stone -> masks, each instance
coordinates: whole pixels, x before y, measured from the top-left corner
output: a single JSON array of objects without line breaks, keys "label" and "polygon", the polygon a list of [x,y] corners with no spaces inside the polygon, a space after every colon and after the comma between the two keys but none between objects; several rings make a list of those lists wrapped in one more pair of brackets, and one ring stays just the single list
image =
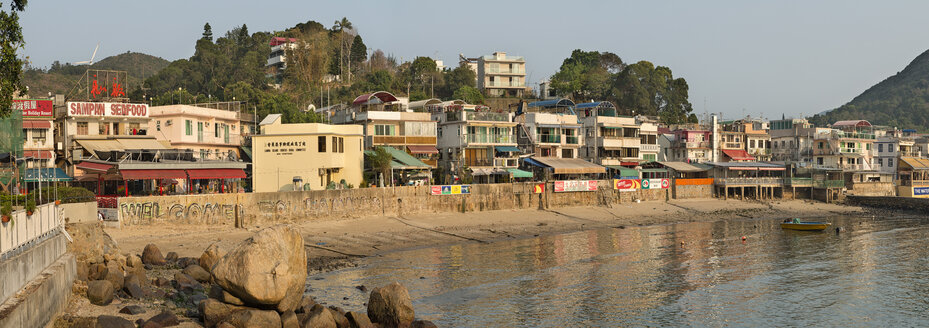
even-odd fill
[{"label": "stone", "polygon": [[215,283],[211,285],[209,297],[229,304],[236,305],[245,305],[241,300],[232,295],[222,289],[223,288]]},{"label": "stone", "polygon": [[206,248],[203,253],[200,257],[198,263],[202,268],[208,272],[212,272],[212,268],[215,263],[221,258],[225,255],[225,251],[216,243],[213,243]]},{"label": "stone", "polygon": [[135,255],[131,255],[127,260],[127,266],[137,270],[144,270],[144,264],[139,256]]},{"label": "stone", "polygon": [[260,231],[250,238],[244,241],[218,261],[213,267],[212,274],[215,282],[226,291],[250,305],[257,306],[280,305],[284,300],[287,306],[278,309],[291,310],[299,306],[307,275],[307,264],[302,235],[292,227],[285,225],[277,225]]},{"label": "stone", "polygon": [[124,281],[124,277],[122,273],[118,271],[108,271],[108,272],[105,277],[105,280],[110,281],[113,285],[114,288],[118,290],[123,288]]},{"label": "stone", "polygon": [[437,328],[437,327],[433,322],[426,320],[415,320],[412,324],[411,328]]},{"label": "stone", "polygon": [[288,311],[280,314],[282,328],[300,328],[302,327],[297,317],[295,312],[291,311]]},{"label": "stone", "polygon": [[76,268],[77,280],[86,281],[88,281],[89,271],[89,266],[90,266],[87,262],[83,261],[77,261],[76,264]]},{"label": "stone", "polygon": [[187,275],[188,275],[196,280],[201,283],[210,281],[211,277],[210,273],[205,270],[200,266],[195,264],[193,264],[186,267],[182,272]]},{"label": "stone", "polygon": [[383,287],[373,289],[370,295],[367,307],[367,313],[372,322],[378,323],[383,327],[409,327],[415,319],[414,311],[411,299],[406,288],[396,282]]},{"label": "stone", "polygon": [[307,314],[302,326],[306,328],[337,328],[337,324],[330,311],[326,308],[321,305],[316,304]]},{"label": "stone", "polygon": [[303,288],[291,288],[287,293],[283,299],[276,305],[276,310],[280,313],[296,310],[301,304],[303,297]]},{"label": "stone", "polygon": [[108,271],[107,267],[101,263],[96,263],[89,266],[88,275],[88,279],[92,281],[93,280],[98,280],[105,279],[106,275]]},{"label": "stone", "polygon": [[179,284],[198,284],[198,281],[189,275],[186,274],[181,272],[177,272],[174,276],[174,280]]},{"label": "stone", "polygon": [[277,311],[269,310],[262,310],[250,308],[244,308],[233,312],[221,321],[228,323],[237,328],[277,328],[281,327],[281,319]]},{"label": "stone", "polygon": [[349,311],[345,315],[349,323],[349,327],[354,328],[374,328],[374,326],[366,314],[361,313]]},{"label": "stone", "polygon": [[233,312],[238,310],[245,309],[245,307],[238,306],[227,304],[215,299],[209,298],[202,301],[197,305],[206,328],[207,327],[212,327],[227,317]]},{"label": "stone", "polygon": [[165,261],[168,262],[174,262],[178,260],[178,255],[177,253],[172,251],[173,252],[168,252],[165,256]]},{"label": "stone", "polygon": [[200,303],[200,302],[209,298],[205,294],[201,293],[193,293],[188,299],[190,303],[195,305]]},{"label": "stone", "polygon": [[167,287],[171,285],[170,279],[169,281],[168,279],[161,277],[159,277],[153,280],[153,284],[158,287]]},{"label": "stone", "polygon": [[131,280],[124,284],[123,290],[132,298],[136,299],[140,299],[144,298],[145,294],[138,280],[135,276],[130,276],[136,278]]},{"label": "stone", "polygon": [[308,313],[311,308],[316,304],[315,300],[310,296],[304,295],[302,299],[301,300],[300,306],[294,311],[297,313]]},{"label": "stone", "polygon": [[145,313],[145,310],[141,306],[135,305],[124,306],[119,312],[120,313],[134,315]]},{"label": "stone", "polygon": [[178,268],[185,268],[190,265],[192,265],[199,264],[199,260],[195,258],[189,257],[182,257],[177,260],[176,264]]},{"label": "stone", "polygon": [[216,328],[234,328],[236,327],[231,324],[226,322],[223,322],[216,326]]},{"label": "stone", "polygon": [[87,296],[91,303],[95,305],[105,306],[111,303],[114,297],[115,290],[112,283],[107,280],[96,280],[88,283]]},{"label": "stone", "polygon": [[116,316],[105,315],[101,315],[97,317],[97,322],[95,327],[100,328],[135,328],[136,326],[134,323],[126,319]]},{"label": "stone", "polygon": [[345,312],[341,308],[330,306],[328,309],[335,321],[338,328],[348,328],[352,326],[349,321],[345,315]]},{"label": "stone", "polygon": [[162,265],[166,264],[165,259],[156,245],[152,244],[145,245],[142,255],[142,261],[144,264],[155,265]]},{"label": "stone", "polygon": [[162,311],[162,312],[154,316],[146,321],[146,324],[151,323],[155,323],[162,327],[167,327],[176,326],[180,324],[178,317],[174,314],[170,312],[166,311]]}]

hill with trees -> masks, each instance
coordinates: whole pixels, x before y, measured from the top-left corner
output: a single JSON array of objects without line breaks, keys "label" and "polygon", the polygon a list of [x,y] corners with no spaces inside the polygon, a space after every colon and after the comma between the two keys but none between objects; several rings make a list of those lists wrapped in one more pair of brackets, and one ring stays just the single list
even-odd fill
[{"label": "hill with trees", "polygon": [[49,94],[68,94],[71,89],[75,87],[87,69],[120,70],[128,72],[129,84],[131,88],[138,88],[144,79],[153,75],[167,66],[170,62],[161,58],[142,53],[132,52],[127,52],[119,55],[107,57],[91,65],[80,65],[62,64],[57,60],[48,68],[26,67],[23,73],[23,83],[29,87],[29,94],[35,97],[43,97]]},{"label": "hill with trees", "polygon": [[929,49],[918,56],[901,71],[871,87],[847,103],[835,109],[811,117],[810,121],[818,125],[823,126],[842,120],[865,119],[876,125],[883,125],[901,128],[913,128],[922,131],[929,131]]}]

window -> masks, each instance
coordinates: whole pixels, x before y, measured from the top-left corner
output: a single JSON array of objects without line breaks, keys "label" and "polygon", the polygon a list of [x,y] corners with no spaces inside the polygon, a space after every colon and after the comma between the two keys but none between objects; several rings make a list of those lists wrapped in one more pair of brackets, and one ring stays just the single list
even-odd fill
[{"label": "window", "polygon": [[864,145],[866,146],[866,148],[865,146],[866,150],[871,150],[871,144],[869,143]]},{"label": "window", "polygon": [[220,134],[221,128],[221,124],[217,123],[218,124],[214,124],[214,137],[216,138],[218,138],[222,135]]},{"label": "window", "polygon": [[136,135],[140,133],[140,123],[132,123],[130,124],[129,124],[127,129],[128,133],[126,134],[135,135]]},{"label": "window", "polygon": [[187,136],[191,136],[193,132],[192,125],[192,121],[190,120],[185,120],[185,128],[186,134]]},{"label": "window", "polygon": [[344,139],[343,137],[339,137],[339,143],[338,152],[340,153],[344,153]]},{"label": "window", "polygon": [[88,122],[77,122],[76,125],[77,131],[77,135],[88,135]]},{"label": "window", "polygon": [[45,143],[47,130],[43,129],[34,129],[32,134],[34,143],[35,142],[42,143]]},{"label": "window", "polygon": [[396,126],[392,125],[375,125],[375,135],[380,136],[392,136],[396,135]]},{"label": "window", "polygon": [[322,153],[326,152],[326,136],[318,136],[318,152]]},{"label": "window", "polygon": [[878,153],[883,152],[884,145],[882,144],[878,144],[878,152],[880,152]]},{"label": "window", "polygon": [[[823,149],[824,147],[824,142],[818,142],[818,149]],[[821,163],[821,158],[820,161]]]},{"label": "window", "polygon": [[882,158],[878,158],[877,161],[878,164],[881,168],[883,165],[883,160]]},{"label": "window", "polygon": [[817,157],[817,164],[819,165],[823,165],[824,161],[823,162],[823,157]]},{"label": "window", "polygon": [[751,140],[749,141],[750,145],[750,148],[755,148],[755,140]]},{"label": "window", "polygon": [[338,142],[340,138],[341,137],[334,137],[336,136],[332,137],[332,152],[337,153],[338,153],[339,146],[338,148]]},{"label": "window", "polygon": [[893,167],[894,163],[894,159],[892,158],[888,158],[888,167]]}]

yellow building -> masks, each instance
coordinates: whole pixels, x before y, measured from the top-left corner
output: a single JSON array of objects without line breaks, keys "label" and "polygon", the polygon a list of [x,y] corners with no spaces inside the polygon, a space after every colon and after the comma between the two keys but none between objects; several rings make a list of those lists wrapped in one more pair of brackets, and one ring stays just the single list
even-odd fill
[{"label": "yellow building", "polygon": [[357,187],[361,184],[363,177],[363,134],[361,125],[332,125],[316,123],[292,124],[282,124],[280,114],[270,114],[260,124],[260,134],[253,136],[252,142],[253,152],[253,175],[255,192],[269,192],[299,190],[323,190],[331,183],[338,184],[342,182]]}]

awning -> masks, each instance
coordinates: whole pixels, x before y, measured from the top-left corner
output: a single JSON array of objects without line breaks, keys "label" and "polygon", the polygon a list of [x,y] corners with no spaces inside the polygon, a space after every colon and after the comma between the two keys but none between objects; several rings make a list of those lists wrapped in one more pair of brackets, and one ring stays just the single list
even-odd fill
[{"label": "awning", "polygon": [[76,140],[77,143],[87,150],[94,152],[120,151],[124,150],[123,145],[119,141],[113,140]]},{"label": "awning", "polygon": [[431,166],[428,165],[404,152],[392,147],[386,146],[382,148],[384,148],[387,152],[391,154],[394,160],[400,163],[409,168],[414,169],[431,169]]},{"label": "awning", "polygon": [[495,146],[494,148],[496,152],[520,152],[520,149],[516,147],[512,146]]},{"label": "awning", "polygon": [[621,166],[615,165],[608,165],[607,167],[611,169],[613,169],[619,171],[619,177],[639,178],[639,171]]},{"label": "awning", "polygon": [[474,168],[472,171],[471,175],[474,176],[479,176],[490,175],[492,172],[492,170],[490,169]]},{"label": "awning", "polygon": [[23,124],[23,129],[47,129],[51,128],[51,122],[49,121],[26,121],[24,120],[22,126]]},{"label": "awning", "polygon": [[668,170],[667,169],[655,168],[651,168],[647,169],[642,169],[641,172],[653,172],[651,173],[658,172],[668,172]]},{"label": "awning", "polygon": [[243,179],[247,177],[243,169],[239,169],[188,169],[187,173],[191,179]]},{"label": "awning", "polygon": [[142,169],[138,170],[119,170],[124,180],[138,180],[161,179],[186,179],[187,175],[184,170],[174,169]]},{"label": "awning", "polygon": [[554,174],[587,174],[606,173],[606,168],[605,167],[582,160],[570,158],[569,159],[559,158],[531,157],[525,160],[527,163],[538,166],[552,168]]},{"label": "awning", "polygon": [[671,162],[666,161],[662,162],[658,162],[662,165],[666,167],[674,170],[678,172],[682,172],[687,173],[707,171],[708,170],[704,168],[700,168],[685,162]]},{"label": "awning", "polygon": [[67,175],[64,171],[59,168],[32,168],[30,169],[26,169],[24,180],[27,182],[33,182],[40,181],[44,182],[67,181],[71,181],[74,179]]},{"label": "awning", "polygon": [[435,146],[427,145],[408,145],[407,148],[411,154],[438,154],[438,151],[439,152]]},{"label": "awning", "polygon": [[506,170],[511,173],[514,178],[532,178],[534,173],[530,172],[513,168],[509,168]]},{"label": "awning", "polygon": [[724,154],[725,154],[733,160],[739,160],[752,161],[756,159],[744,150],[731,150],[725,149],[727,150],[722,150]]},{"label": "awning", "polygon": [[155,139],[131,139],[127,138],[125,139],[116,139],[122,146],[123,150],[132,149],[144,149],[149,150],[170,149],[167,147],[162,143]]},{"label": "awning", "polygon": [[51,159],[53,155],[54,154],[50,151],[46,150],[28,150],[24,151],[24,158],[45,159]]},{"label": "awning", "polygon": [[929,159],[910,157],[900,157],[900,161],[909,166],[915,170],[929,170]]},{"label": "awning", "polygon": [[93,171],[106,172],[115,165],[108,164],[89,162],[84,161],[76,165],[77,168],[87,171]]}]

